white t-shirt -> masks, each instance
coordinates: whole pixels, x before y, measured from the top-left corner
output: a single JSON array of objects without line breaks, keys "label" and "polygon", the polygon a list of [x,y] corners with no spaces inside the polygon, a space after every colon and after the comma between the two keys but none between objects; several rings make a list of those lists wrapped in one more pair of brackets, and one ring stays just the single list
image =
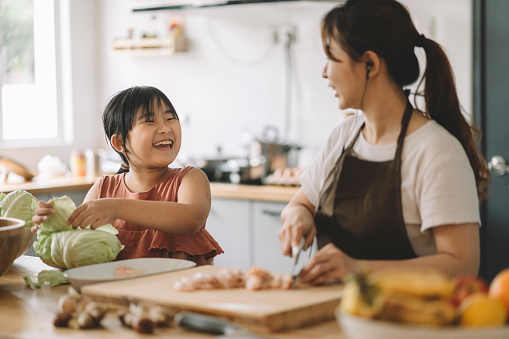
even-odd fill
[{"label": "white t-shirt", "polygon": [[[430,228],[447,224],[476,223],[480,224],[479,204],[474,174],[464,150],[458,140],[439,124],[432,120],[405,137],[403,148],[401,173],[402,179],[401,189],[403,216],[409,238],[415,252],[419,256],[436,254],[436,249]],[[348,146],[363,122],[362,118],[352,116],[347,118],[332,131],[327,143],[316,156],[312,164],[302,173],[301,180],[302,189],[308,200],[316,207],[319,202],[319,194],[326,178],[337,162],[344,146]],[[369,144],[361,133],[353,148],[356,156],[364,160],[378,162],[394,159],[397,143],[379,145]]]}]

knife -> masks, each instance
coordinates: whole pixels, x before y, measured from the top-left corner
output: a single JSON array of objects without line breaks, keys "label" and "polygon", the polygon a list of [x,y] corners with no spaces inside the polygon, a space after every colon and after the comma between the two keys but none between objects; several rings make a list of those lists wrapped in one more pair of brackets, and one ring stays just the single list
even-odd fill
[{"label": "knife", "polygon": [[305,241],[303,236],[300,241],[299,245],[295,246],[292,246],[292,255],[293,263],[291,271],[292,280],[291,284],[291,288],[293,288],[297,279],[298,275],[299,272],[296,272],[298,261],[300,254],[301,253],[304,246]]},{"label": "knife", "polygon": [[216,338],[232,339],[230,338],[255,339],[270,339],[267,337],[256,335],[237,325],[225,320],[215,317],[209,316],[188,312],[181,312],[176,314],[174,318],[175,323],[179,326],[186,329],[212,334],[221,335]]}]

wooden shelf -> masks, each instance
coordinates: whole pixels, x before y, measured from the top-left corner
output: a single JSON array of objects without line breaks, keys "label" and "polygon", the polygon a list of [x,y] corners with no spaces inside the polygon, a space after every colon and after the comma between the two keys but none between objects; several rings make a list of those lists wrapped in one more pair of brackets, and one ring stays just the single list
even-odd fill
[{"label": "wooden shelf", "polygon": [[169,37],[167,38],[152,38],[130,39],[116,39],[112,41],[111,50],[112,55],[146,56],[169,56],[177,52],[182,52],[186,51],[186,45],[185,36],[181,35],[174,38]]}]

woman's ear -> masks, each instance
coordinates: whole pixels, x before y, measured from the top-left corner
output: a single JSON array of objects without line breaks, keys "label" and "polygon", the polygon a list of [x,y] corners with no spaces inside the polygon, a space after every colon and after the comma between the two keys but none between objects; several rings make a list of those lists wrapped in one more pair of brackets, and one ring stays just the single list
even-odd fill
[{"label": "woman's ear", "polygon": [[378,74],[380,69],[380,63],[381,61],[378,55],[374,52],[370,50],[369,50],[364,53],[362,60],[364,62],[366,70],[366,78],[368,78],[371,76]]},{"label": "woman's ear", "polygon": [[115,134],[111,136],[110,142],[112,146],[117,152],[122,153],[124,152],[124,148],[123,146],[122,139],[116,134]]}]

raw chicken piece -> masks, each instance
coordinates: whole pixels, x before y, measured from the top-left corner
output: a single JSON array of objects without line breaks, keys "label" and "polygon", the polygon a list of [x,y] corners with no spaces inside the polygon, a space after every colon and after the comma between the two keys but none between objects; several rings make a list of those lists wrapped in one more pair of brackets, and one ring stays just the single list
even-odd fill
[{"label": "raw chicken piece", "polygon": [[267,289],[271,287],[271,283],[274,278],[272,274],[268,271],[260,268],[256,266],[254,266],[248,271],[245,285],[246,289],[251,290],[251,291],[256,290]]},{"label": "raw chicken piece", "polygon": [[136,269],[129,266],[124,265],[120,265],[115,269],[114,273],[114,277],[118,278],[132,276],[147,273],[147,271],[143,270]]},{"label": "raw chicken piece", "polygon": [[173,285],[173,289],[180,291],[184,291],[188,292],[200,289],[218,289],[241,288],[245,288],[252,291],[266,289],[291,289],[292,275],[284,274],[275,274],[254,265],[250,270],[230,269],[224,269],[214,274],[208,273],[197,273],[190,277],[185,277],[177,281]]},{"label": "raw chicken piece", "polygon": [[221,284],[223,288],[227,289],[230,288],[234,288],[243,287],[245,284],[245,277],[246,273],[239,269],[229,270],[231,269],[225,269],[217,273],[217,277]]}]

